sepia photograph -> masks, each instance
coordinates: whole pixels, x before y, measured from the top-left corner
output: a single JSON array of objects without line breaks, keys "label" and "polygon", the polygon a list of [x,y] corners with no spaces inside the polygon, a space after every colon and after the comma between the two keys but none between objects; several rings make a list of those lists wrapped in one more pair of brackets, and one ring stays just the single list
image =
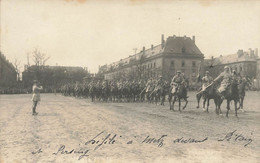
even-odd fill
[{"label": "sepia photograph", "polygon": [[0,163],[246,163],[260,163],[260,158],[260,31],[260,0],[95,0],[0,0]]}]

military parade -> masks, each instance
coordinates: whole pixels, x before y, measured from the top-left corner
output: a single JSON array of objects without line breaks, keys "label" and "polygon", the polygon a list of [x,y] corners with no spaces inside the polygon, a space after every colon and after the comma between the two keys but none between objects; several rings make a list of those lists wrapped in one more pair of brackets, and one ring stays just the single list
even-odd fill
[{"label": "military parade", "polygon": [[[157,78],[151,78],[146,81],[142,80],[128,80],[124,79],[116,80],[106,80],[91,78],[80,83],[81,82],[72,83],[61,86],[60,91],[65,96],[72,96],[78,98],[89,98],[93,102],[146,102],[158,105],[164,105],[165,101],[170,102],[170,109],[174,109],[174,105],[177,99],[179,102],[179,111],[185,109],[188,103],[189,81],[185,79],[185,74],[178,71],[173,77],[171,81],[167,81],[160,76]],[[230,101],[234,100],[236,106],[235,111],[241,109],[243,113],[243,98],[245,95],[245,91],[249,89],[252,84],[249,78],[240,76],[234,69],[231,74],[229,67],[225,65],[224,72],[220,73],[214,80],[210,75],[208,70],[203,77],[197,76],[197,81],[201,83],[201,86],[196,94],[199,108],[200,97],[204,99],[203,105],[203,109],[205,112],[205,103],[208,99],[207,106],[207,112],[209,105],[209,100],[214,99],[217,114],[222,114],[220,106],[226,98],[228,107],[226,116],[228,116]],[[181,101],[186,101],[182,109],[180,109]]]},{"label": "military parade", "polygon": [[0,163],[153,163],[260,163],[259,153],[260,149],[260,100],[260,57],[259,52],[260,44],[260,1],[191,0],[185,1],[119,0],[107,1],[85,0],[58,0],[54,1],[40,0],[0,0],[1,23],[0,28]]}]

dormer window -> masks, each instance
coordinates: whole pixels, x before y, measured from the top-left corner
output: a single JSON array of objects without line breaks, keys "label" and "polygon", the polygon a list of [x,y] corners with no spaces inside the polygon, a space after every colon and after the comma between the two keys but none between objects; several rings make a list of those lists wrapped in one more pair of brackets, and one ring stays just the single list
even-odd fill
[{"label": "dormer window", "polygon": [[185,53],[186,50],[184,46],[182,49],[182,53]]}]

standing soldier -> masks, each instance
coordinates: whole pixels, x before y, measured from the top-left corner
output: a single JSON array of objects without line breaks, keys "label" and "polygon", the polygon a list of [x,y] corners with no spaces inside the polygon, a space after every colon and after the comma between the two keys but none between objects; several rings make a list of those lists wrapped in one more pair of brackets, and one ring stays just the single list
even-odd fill
[{"label": "standing soldier", "polygon": [[33,95],[32,96],[33,105],[32,112],[33,112],[32,115],[37,115],[38,113],[36,112],[36,108],[38,103],[40,100],[40,90],[44,89],[43,88],[42,86],[39,86],[39,82],[36,80],[34,80],[34,84],[32,88]]},{"label": "standing soldier", "polygon": [[222,72],[216,79],[215,78],[213,82],[215,83],[218,80],[222,80],[221,83],[221,84],[218,90],[221,96],[222,101],[225,97],[224,98],[224,94],[227,88],[230,84],[232,77],[231,73],[230,75],[229,67],[227,66],[224,67],[224,72]]}]

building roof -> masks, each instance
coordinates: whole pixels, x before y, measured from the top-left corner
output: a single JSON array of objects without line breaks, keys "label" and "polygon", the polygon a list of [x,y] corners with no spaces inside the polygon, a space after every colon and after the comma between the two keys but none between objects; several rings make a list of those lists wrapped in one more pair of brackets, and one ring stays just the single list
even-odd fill
[{"label": "building roof", "polygon": [[167,38],[166,42],[155,46],[152,46],[151,48],[143,50],[136,54],[120,60],[112,63],[108,65],[104,65],[100,67],[100,70],[105,71],[105,70],[109,70],[111,68],[118,68],[120,64],[121,65],[125,65],[129,64],[131,60],[139,60],[143,57],[144,58],[148,58],[154,56],[158,54],[165,53],[171,53],[175,55],[180,55],[184,54],[193,55],[201,57],[203,57],[203,55],[197,46],[196,47],[195,41],[190,38],[190,37],[183,36],[185,37],[181,37],[171,36]]},{"label": "building roof", "polygon": [[[190,38],[185,36],[184,37],[180,37],[172,36],[170,37],[168,37],[165,45],[164,52],[171,53],[183,54],[181,53],[196,55],[203,55],[199,49],[196,45],[194,41]],[[184,49],[184,53],[183,51]]]},{"label": "building roof", "polygon": [[249,61],[256,61],[258,57],[253,53],[251,55],[250,52],[244,52],[240,50],[235,54],[226,55],[224,56],[220,55],[220,57],[212,59],[207,59],[205,60],[205,64],[206,66],[210,64],[215,65],[221,65],[235,63]]}]

